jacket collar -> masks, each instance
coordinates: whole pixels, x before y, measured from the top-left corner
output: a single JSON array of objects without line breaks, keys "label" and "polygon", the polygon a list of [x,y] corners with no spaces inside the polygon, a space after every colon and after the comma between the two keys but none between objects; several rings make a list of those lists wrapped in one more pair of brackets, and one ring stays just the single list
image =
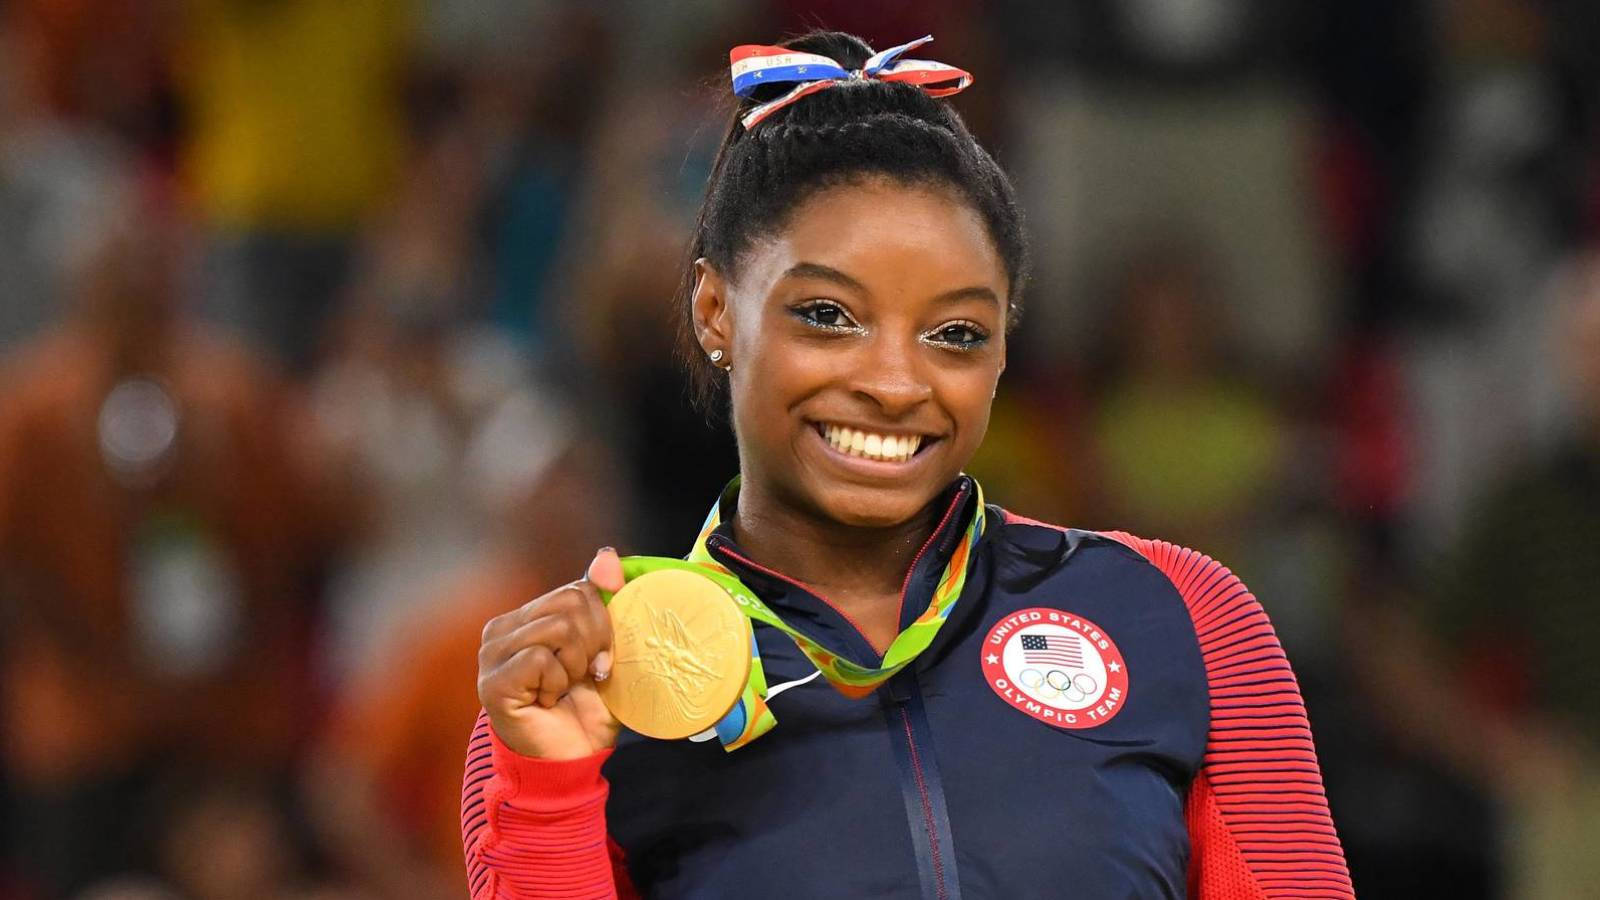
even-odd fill
[{"label": "jacket collar", "polygon": [[[705,549],[715,562],[722,565],[783,616],[789,624],[857,663],[876,665],[882,657],[841,610],[808,585],[754,561],[735,543],[732,526],[740,481],[737,476],[723,489],[714,512],[721,520],[704,535]],[[955,551],[972,516],[988,513],[977,508],[975,482],[964,473],[947,486],[933,502],[942,511],[937,525],[914,558],[902,584],[899,627],[906,628],[927,608],[941,574]],[[975,547],[965,563],[971,568],[980,555]],[[962,594],[971,594],[979,585],[971,580]]]}]

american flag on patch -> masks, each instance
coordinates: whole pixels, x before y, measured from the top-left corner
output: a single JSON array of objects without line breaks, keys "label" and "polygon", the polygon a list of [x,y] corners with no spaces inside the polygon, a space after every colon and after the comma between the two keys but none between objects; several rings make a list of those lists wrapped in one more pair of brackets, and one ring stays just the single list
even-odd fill
[{"label": "american flag on patch", "polygon": [[1028,634],[1021,636],[1021,645],[1024,652],[1024,661],[1030,664],[1055,665],[1071,668],[1083,668],[1082,652],[1076,635],[1058,635]]}]

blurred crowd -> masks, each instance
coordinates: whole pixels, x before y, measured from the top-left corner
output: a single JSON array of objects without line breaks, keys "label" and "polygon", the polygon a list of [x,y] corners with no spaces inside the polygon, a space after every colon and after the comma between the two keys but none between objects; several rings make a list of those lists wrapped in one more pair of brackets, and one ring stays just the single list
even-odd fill
[{"label": "blurred crowd", "polygon": [[1356,887],[1363,897],[1600,897],[1600,783],[1600,395],[1600,7],[1586,0],[919,0],[673,0],[0,0],[0,900],[462,897],[457,809],[482,622],[579,573],[595,547],[678,554],[736,462],[726,428],[690,414],[671,346],[679,312],[669,307],[694,211],[727,116],[726,49],[820,26],[855,31],[880,48],[933,32],[929,56],[973,70],[978,83],[954,102],[1016,180],[1035,245],[1036,272],[976,473],[996,501],[1025,515],[1083,528],[1119,528],[1200,548],[1234,568],[1268,608],[1300,677]]}]

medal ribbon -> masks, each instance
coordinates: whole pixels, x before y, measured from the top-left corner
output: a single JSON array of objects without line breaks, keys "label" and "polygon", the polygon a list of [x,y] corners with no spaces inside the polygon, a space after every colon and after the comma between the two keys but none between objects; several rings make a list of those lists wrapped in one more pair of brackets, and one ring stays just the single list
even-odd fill
[{"label": "medal ribbon", "polygon": [[[867,695],[914,660],[932,641],[959,599],[966,581],[973,550],[985,527],[986,514],[982,487],[972,480],[976,503],[960,540],[938,580],[927,608],[892,641],[879,666],[864,666],[847,659],[789,625],[724,566],[714,560],[705,546],[710,533],[721,523],[721,500],[715,503],[686,559],[634,556],[621,560],[626,581],[650,571],[668,568],[691,570],[710,579],[726,590],[746,617],[777,629],[788,635],[835,689],[853,700]],[[750,676],[738,702],[713,729],[726,751],[736,750],[770,730],[777,722],[766,703],[767,684],[759,652],[752,631]],[[738,489],[737,475],[724,494]]]}]

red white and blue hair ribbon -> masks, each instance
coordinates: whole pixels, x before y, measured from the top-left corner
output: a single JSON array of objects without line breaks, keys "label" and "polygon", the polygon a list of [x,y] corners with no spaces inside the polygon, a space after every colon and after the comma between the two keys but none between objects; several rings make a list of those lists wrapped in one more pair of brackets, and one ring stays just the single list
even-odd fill
[{"label": "red white and blue hair ribbon", "polygon": [[848,80],[872,78],[915,85],[935,97],[949,96],[963,90],[973,82],[973,76],[967,71],[935,61],[899,58],[905,53],[931,41],[930,35],[872,54],[859,70],[851,71],[827,56],[771,45],[741,45],[729,51],[734,94],[744,97],[765,84],[795,84],[794,88],[780,97],[752,108],[740,120],[747,131],[772,114],[805,96]]}]

